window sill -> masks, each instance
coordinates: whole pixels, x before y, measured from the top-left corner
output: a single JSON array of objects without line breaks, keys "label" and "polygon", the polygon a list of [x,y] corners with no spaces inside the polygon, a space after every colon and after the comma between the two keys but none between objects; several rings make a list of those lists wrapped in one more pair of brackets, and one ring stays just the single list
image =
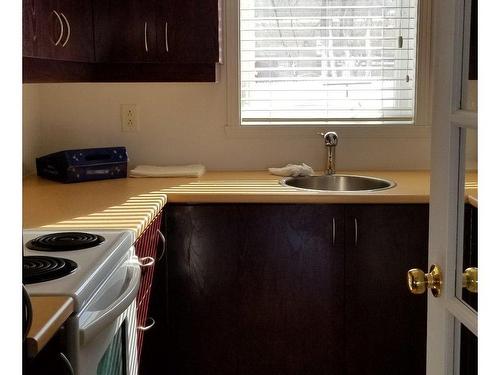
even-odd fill
[{"label": "window sill", "polygon": [[301,126],[299,125],[288,126],[284,125],[274,126],[261,125],[257,126],[249,125],[229,125],[225,126],[225,133],[228,138],[252,138],[256,139],[281,138],[315,138],[319,132],[330,131],[335,131],[342,138],[397,138],[401,139],[410,138],[431,138],[431,127],[427,125],[384,125],[380,126],[376,125],[350,125]]}]

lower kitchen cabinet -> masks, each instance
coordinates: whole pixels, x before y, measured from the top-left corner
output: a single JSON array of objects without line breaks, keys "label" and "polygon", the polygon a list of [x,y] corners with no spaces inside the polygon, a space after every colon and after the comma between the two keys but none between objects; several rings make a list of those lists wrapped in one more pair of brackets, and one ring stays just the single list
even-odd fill
[{"label": "lower kitchen cabinet", "polygon": [[407,289],[406,272],[417,265],[427,266],[428,216],[428,205],[346,205],[346,218],[345,297],[345,322],[346,332],[344,342],[347,367],[345,375],[389,374],[425,375],[426,357],[426,327],[427,295],[413,295]]},{"label": "lower kitchen cabinet", "polygon": [[[162,359],[161,366],[173,374],[396,374],[425,374],[426,300],[410,294],[406,289],[406,271],[416,264],[426,264],[427,246],[428,205],[344,205],[236,204],[184,205],[169,204],[166,216],[166,229],[169,260],[154,286],[153,307],[161,316],[163,325],[155,330],[155,339],[145,346],[145,356]],[[158,296],[163,298],[156,305],[154,301]]]}]

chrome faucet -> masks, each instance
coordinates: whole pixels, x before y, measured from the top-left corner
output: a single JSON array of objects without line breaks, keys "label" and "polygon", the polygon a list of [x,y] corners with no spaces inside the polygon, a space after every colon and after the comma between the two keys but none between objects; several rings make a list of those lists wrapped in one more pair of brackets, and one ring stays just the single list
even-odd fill
[{"label": "chrome faucet", "polygon": [[330,131],[325,133],[317,133],[324,138],[325,145],[327,148],[327,161],[326,166],[325,175],[331,175],[335,174],[335,148],[338,143],[338,135],[334,132]]}]

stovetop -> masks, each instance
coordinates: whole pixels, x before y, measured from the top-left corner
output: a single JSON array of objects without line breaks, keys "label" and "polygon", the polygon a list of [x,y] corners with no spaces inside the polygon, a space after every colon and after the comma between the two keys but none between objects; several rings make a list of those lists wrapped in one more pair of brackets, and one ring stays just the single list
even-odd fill
[{"label": "stovetop", "polygon": [[[124,255],[132,249],[133,241],[133,235],[131,231],[84,231],[23,230],[23,249],[24,263],[34,261],[27,265],[40,268],[61,267],[58,263],[61,258],[65,260],[64,272],[61,271],[61,277],[45,281],[35,278],[34,282],[25,285],[30,295],[64,295],[73,297],[76,311],[80,310],[90,299],[92,295],[106,278],[119,264]],[[43,248],[48,243],[56,243],[55,250],[48,250],[41,251],[28,248]],[[80,248],[83,237],[86,243],[90,237],[92,247]],[[40,241],[32,241],[44,235]],[[47,236],[54,233],[59,233],[55,236]],[[34,264],[47,261],[47,264]],[[64,245],[65,241],[69,245]]]}]

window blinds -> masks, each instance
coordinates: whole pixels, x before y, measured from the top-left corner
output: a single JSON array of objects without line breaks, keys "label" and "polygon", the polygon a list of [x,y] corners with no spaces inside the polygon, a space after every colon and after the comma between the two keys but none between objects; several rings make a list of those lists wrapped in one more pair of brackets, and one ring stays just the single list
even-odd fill
[{"label": "window blinds", "polygon": [[240,92],[242,124],[347,123],[412,122],[414,115],[416,53],[417,0],[240,0]]}]

